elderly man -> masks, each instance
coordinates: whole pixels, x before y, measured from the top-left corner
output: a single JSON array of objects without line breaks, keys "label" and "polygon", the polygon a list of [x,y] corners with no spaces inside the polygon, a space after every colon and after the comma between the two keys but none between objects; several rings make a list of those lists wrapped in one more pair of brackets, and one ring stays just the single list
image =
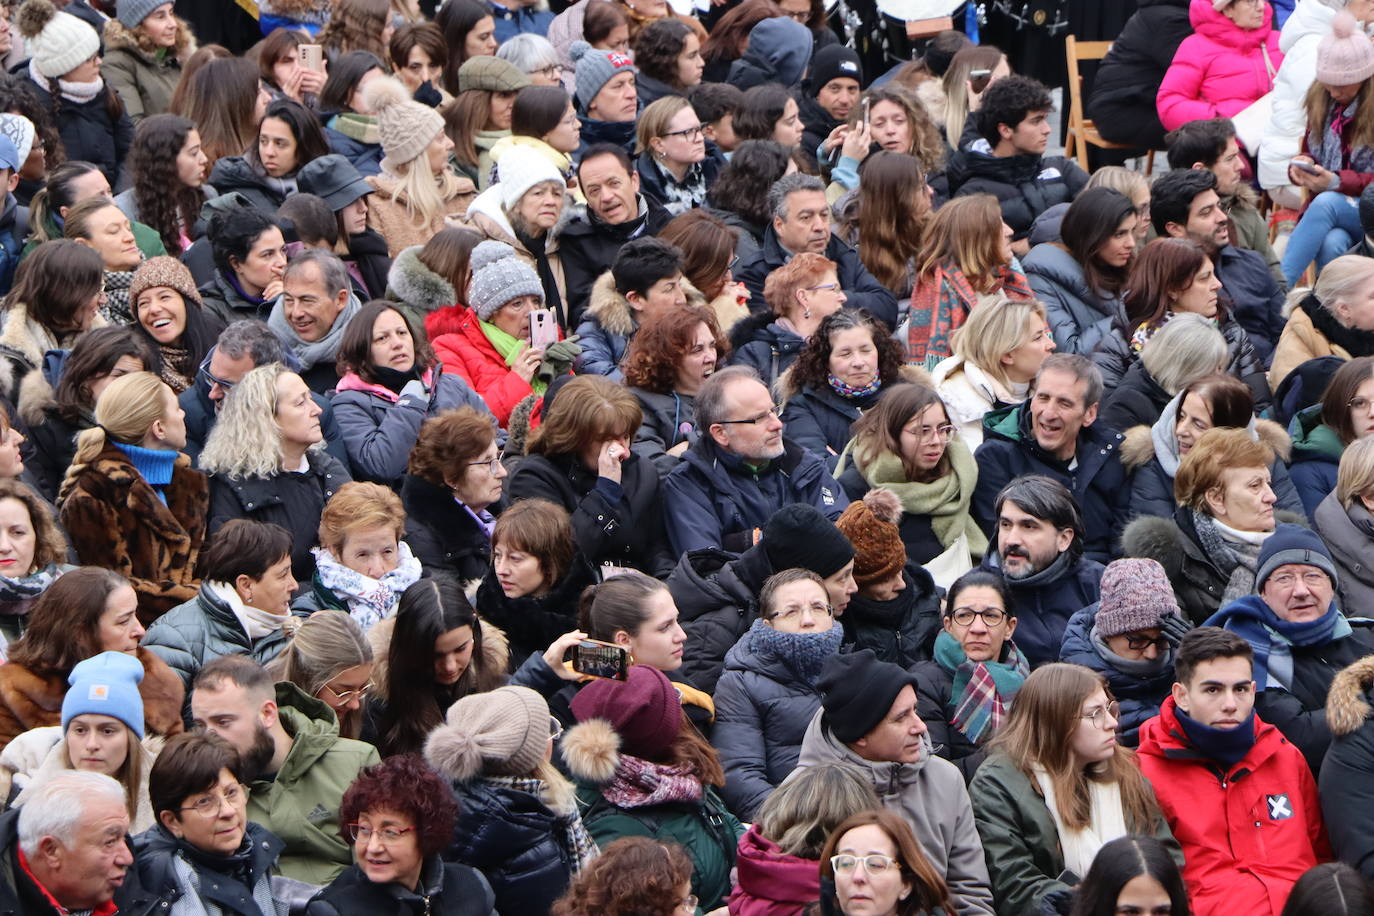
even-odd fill
[{"label": "elderly man", "polygon": [[718,371],[703,385],[695,401],[696,428],[705,432],[662,483],[665,521],[674,554],[710,547],[741,551],[753,543],[755,533],[776,511],[793,502],[814,506],[834,522],[850,501],[820,458],[783,437],[784,427],[771,394],[751,368],[739,366]]},{"label": "elderly man", "polygon": [[855,250],[830,233],[830,210],[823,183],[813,176],[797,173],[785,176],[773,184],[767,197],[773,220],[766,230],[761,249],[741,264],[735,274],[749,288],[751,309],[757,313],[767,310],[764,297],[764,285],[767,275],[801,252],[822,254],[837,265],[837,278],[851,308],[862,308],[892,328],[897,324],[898,307],[895,295],[877,281],[860,260]]},{"label": "elderly man", "polygon": [[335,254],[319,249],[304,249],[285,268],[282,294],[274,305],[267,324],[299,362],[299,373],[313,393],[324,394],[333,389],[339,380],[335,362],[348,323],[362,305],[353,293],[345,265]]}]

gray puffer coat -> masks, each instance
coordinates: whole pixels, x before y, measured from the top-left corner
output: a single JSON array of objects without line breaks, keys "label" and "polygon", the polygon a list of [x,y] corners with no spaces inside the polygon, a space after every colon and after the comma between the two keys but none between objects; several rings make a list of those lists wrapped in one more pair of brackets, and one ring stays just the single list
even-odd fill
[{"label": "gray puffer coat", "polygon": [[1112,320],[1119,303],[1117,298],[1103,299],[1089,289],[1081,266],[1066,249],[1055,243],[1044,243],[1035,247],[1022,261],[1023,270],[1036,296],[1045,306],[1052,335],[1059,352],[1090,355],[1112,331]]}]

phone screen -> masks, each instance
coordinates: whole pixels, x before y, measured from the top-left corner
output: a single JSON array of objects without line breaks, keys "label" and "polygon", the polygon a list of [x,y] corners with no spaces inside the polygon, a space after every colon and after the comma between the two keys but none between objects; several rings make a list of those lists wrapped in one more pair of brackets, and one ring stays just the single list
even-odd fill
[{"label": "phone screen", "polygon": [[582,640],[572,650],[572,666],[574,671],[587,676],[610,679],[626,680],[628,672],[628,654],[625,648],[618,646],[605,644],[590,640]]},{"label": "phone screen", "polygon": [[531,312],[529,317],[530,325],[530,346],[535,349],[543,349],[558,341],[558,327],[551,311],[547,309],[536,309]]}]

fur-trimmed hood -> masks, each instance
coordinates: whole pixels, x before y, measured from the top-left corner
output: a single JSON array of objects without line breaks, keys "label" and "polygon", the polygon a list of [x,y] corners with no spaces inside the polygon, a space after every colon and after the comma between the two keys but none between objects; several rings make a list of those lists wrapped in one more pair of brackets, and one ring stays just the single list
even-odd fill
[{"label": "fur-trimmed hood", "polygon": [[[149,45],[146,38],[141,43],[139,33],[129,29],[115,17],[106,22],[102,33],[107,55],[109,51],[126,51],[142,58],[151,64],[155,62],[157,51]],[[198,49],[191,26],[180,17],[175,17],[178,25],[177,38],[173,50],[178,61],[184,63]]]},{"label": "fur-trimmed hood", "polygon": [[560,748],[569,772],[576,779],[600,785],[611,782],[619,765],[621,740],[611,724],[603,719],[590,719],[567,730],[560,741]]},{"label": "fur-trimmed hood", "polygon": [[625,297],[616,290],[612,272],[608,270],[596,278],[590,294],[586,317],[595,319],[602,329],[610,333],[625,337],[632,335],[637,327],[634,311]]},{"label": "fur-trimmed hood", "polygon": [[1326,709],[1326,722],[1334,736],[1344,736],[1359,730],[1373,709],[1369,700],[1369,692],[1374,686],[1374,654],[1358,661],[1339,672],[1333,680],[1327,696]]},{"label": "fur-trimmed hood", "polygon": [[[29,318],[26,303],[12,302],[7,305],[0,323],[0,356],[9,356],[0,360],[0,393],[15,392],[19,384],[36,373],[40,380],[45,355],[48,350],[68,349],[77,335],[73,334],[63,338],[56,338],[43,326]],[[98,314],[93,318],[90,328],[104,327],[109,323]],[[19,398],[19,406],[22,412],[23,399]],[[37,390],[28,393],[33,397]]]},{"label": "fur-trimmed hood", "polygon": [[388,296],[425,312],[431,312],[456,304],[459,300],[453,285],[422,262],[419,256],[423,246],[417,245],[402,250],[394,260],[387,277]]},{"label": "fur-trimmed hood", "polygon": [[[1121,460],[1128,471],[1134,471],[1155,458],[1155,447],[1151,434],[1151,427],[1142,424],[1126,430],[1125,437],[1120,450]],[[1292,439],[1277,422],[1259,418],[1255,422],[1255,430],[1258,441],[1268,446],[1283,463],[1288,464],[1292,451]]]},{"label": "fur-trimmed hood", "polygon": [[[505,631],[488,622],[481,621],[482,641],[481,654],[472,659],[478,679],[485,684],[488,677],[503,678],[508,668],[509,662],[509,646]],[[396,618],[392,616],[377,623],[367,631],[366,635],[374,656],[372,682],[374,686],[373,695],[384,702],[388,699],[386,689],[388,678],[389,649]],[[477,689],[491,689],[480,684]],[[492,683],[492,688],[500,683]]]}]

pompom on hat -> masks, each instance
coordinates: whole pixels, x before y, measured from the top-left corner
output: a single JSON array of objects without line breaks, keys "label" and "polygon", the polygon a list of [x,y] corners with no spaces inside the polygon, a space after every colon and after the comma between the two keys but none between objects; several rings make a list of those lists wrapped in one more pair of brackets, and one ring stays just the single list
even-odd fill
[{"label": "pompom on hat", "polygon": [[1320,40],[1317,50],[1315,76],[1318,81],[1330,86],[1348,86],[1361,83],[1374,75],[1374,45],[1359,27],[1355,19],[1349,12],[1342,10],[1335,15],[1331,22],[1331,32]]},{"label": "pompom on hat", "polygon": [[860,588],[891,580],[903,570],[907,561],[906,546],[902,539],[898,525],[902,514],[900,499],[890,490],[875,488],[865,495],[863,499],[852,502],[835,523],[840,532],[846,536],[854,548],[854,578]]},{"label": "pompom on hat", "polygon": [[26,49],[31,56],[30,67],[45,79],[53,80],[74,70],[100,51],[100,37],[90,25],[73,15],[57,10],[50,0],[26,0],[20,8],[16,17],[16,23],[25,41]]},{"label": "pompom on hat", "polygon": [[637,68],[629,57],[616,51],[595,49],[586,41],[574,41],[569,48],[569,56],[575,63],[576,94],[581,110],[585,112],[605,84],[621,72],[626,71],[637,74]]},{"label": "pompom on hat", "polygon": [[379,77],[372,80],[364,90],[364,104],[376,115],[381,144],[385,157],[381,166],[388,171],[394,171],[396,167],[410,163],[420,157],[435,138],[444,132],[445,124],[442,116],[434,109],[413,100],[400,82],[390,77]]},{"label": "pompom on hat", "polygon": [[535,295],[542,301],[544,297],[543,287],[535,270],[517,257],[512,246],[498,241],[488,240],[480,243],[474,248],[470,257],[471,280],[468,291],[468,304],[482,321],[489,321],[496,311],[513,300],[525,295]]},{"label": "pompom on hat", "polygon": [[647,665],[632,665],[628,672],[627,680],[595,679],[580,689],[571,701],[572,712],[579,723],[594,719],[601,719],[609,723],[620,738],[622,751],[632,756],[649,760],[661,760],[679,735],[683,715],[680,696],[664,673]]}]

